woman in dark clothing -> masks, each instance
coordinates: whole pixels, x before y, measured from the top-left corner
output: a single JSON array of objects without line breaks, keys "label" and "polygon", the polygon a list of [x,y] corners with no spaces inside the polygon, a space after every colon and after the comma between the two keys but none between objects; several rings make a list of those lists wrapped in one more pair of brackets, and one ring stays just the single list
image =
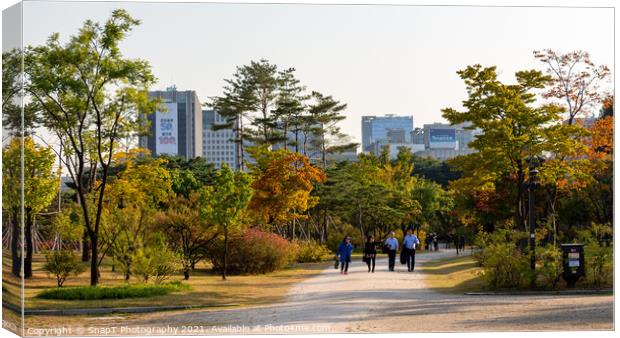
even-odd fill
[{"label": "woman in dark clothing", "polygon": [[374,273],[376,257],[377,253],[377,246],[383,243],[380,241],[375,241],[374,236],[370,235],[367,238],[364,249],[364,260],[368,267],[368,272]]},{"label": "woman in dark clothing", "polygon": [[351,261],[351,255],[353,250],[353,246],[350,242],[351,238],[347,236],[343,240],[339,247],[337,252],[337,256],[339,256],[341,265],[341,274],[348,274],[348,268]]}]

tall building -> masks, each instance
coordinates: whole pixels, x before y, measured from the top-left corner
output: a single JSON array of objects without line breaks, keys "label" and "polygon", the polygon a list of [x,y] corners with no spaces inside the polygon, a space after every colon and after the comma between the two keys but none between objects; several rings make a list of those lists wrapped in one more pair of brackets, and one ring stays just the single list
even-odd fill
[{"label": "tall building", "polygon": [[172,86],[163,91],[153,91],[148,93],[150,98],[161,98],[166,107],[166,111],[157,111],[153,114],[148,115],[148,119],[150,123],[150,131],[149,136],[141,137],[139,142],[141,147],[148,148],[154,156],[165,154],[176,156],[181,156],[187,159],[197,157],[202,155],[202,129],[203,127],[201,105],[195,91],[177,91],[176,87]]},{"label": "tall building", "polygon": [[213,130],[213,126],[226,123],[226,120],[222,117],[214,110],[202,110],[202,155],[209,163],[213,163],[217,168],[221,168],[221,163],[226,163],[229,168],[236,171],[237,165],[237,144],[234,142],[235,136],[233,129],[228,129]]},{"label": "tall building", "polygon": [[384,116],[362,116],[362,152],[370,152],[374,150],[377,144],[408,144],[412,143],[413,120],[413,116],[397,116],[388,114]]}]

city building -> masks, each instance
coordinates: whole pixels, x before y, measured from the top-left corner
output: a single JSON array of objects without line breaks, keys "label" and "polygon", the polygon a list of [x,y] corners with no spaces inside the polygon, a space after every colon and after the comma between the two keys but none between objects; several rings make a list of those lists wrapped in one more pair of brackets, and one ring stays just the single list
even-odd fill
[{"label": "city building", "polygon": [[190,90],[184,91],[177,91],[176,87],[172,86],[163,91],[153,91],[148,93],[150,98],[161,98],[166,108],[166,111],[157,111],[147,116],[150,126],[150,131],[149,136],[141,137],[139,141],[141,147],[149,149],[154,157],[163,154],[175,156],[181,156],[187,159],[197,157],[202,155],[202,130],[203,126],[201,105],[195,91]]},{"label": "city building", "polygon": [[221,164],[224,163],[234,171],[237,167],[237,145],[234,141],[235,135],[232,128],[213,130],[213,125],[225,124],[226,120],[222,117],[214,110],[202,110],[202,156],[206,158],[207,162],[215,164],[216,168],[221,168]]},{"label": "city building", "polygon": [[398,116],[389,114],[384,116],[362,116],[362,152],[372,152],[377,149],[377,146],[381,144],[412,144],[413,116]]}]

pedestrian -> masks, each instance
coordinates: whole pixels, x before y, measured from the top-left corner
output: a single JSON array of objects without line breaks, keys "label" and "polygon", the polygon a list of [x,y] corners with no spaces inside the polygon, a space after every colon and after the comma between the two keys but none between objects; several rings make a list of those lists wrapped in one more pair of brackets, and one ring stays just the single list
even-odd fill
[{"label": "pedestrian", "polygon": [[430,241],[432,233],[427,233],[424,239],[425,246],[424,248],[427,252],[429,249]]},{"label": "pedestrian", "polygon": [[454,245],[456,249],[456,254],[459,255],[460,249],[459,237],[458,235],[454,235],[453,239],[454,241]]},{"label": "pedestrian", "polygon": [[433,237],[433,246],[435,251],[438,251],[439,247],[438,237],[437,234],[434,234]]},{"label": "pedestrian", "polygon": [[391,231],[387,240],[386,238],[385,244],[388,250],[388,265],[389,271],[394,271],[396,253],[398,249],[399,245],[398,241],[395,237],[395,235],[394,231]]},{"label": "pedestrian", "polygon": [[408,229],[406,235],[403,240],[403,249],[405,253],[405,258],[408,270],[408,272],[414,271],[415,263],[415,255],[416,249],[420,242],[418,238],[413,233],[413,229]]},{"label": "pedestrian", "polygon": [[341,265],[341,269],[340,273],[347,275],[348,271],[349,264],[351,261],[351,254],[353,250],[353,246],[351,243],[351,239],[349,236],[345,236],[338,249],[337,254],[339,258]]},{"label": "pedestrian", "polygon": [[461,235],[459,239],[459,245],[461,252],[464,251],[465,243],[465,236],[463,235]]},{"label": "pedestrian", "polygon": [[376,242],[373,235],[368,235],[366,241],[364,249],[364,262],[367,264],[369,273],[374,273],[376,259],[377,251],[377,245],[381,244],[381,242]]}]

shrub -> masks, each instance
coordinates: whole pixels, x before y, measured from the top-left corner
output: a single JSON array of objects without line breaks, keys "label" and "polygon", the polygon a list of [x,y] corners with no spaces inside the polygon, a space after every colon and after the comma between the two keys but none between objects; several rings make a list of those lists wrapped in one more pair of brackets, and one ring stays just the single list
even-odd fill
[{"label": "shrub", "polygon": [[484,260],[482,265],[483,269],[483,278],[487,286],[493,288],[516,288],[525,284],[529,279],[529,257],[525,255],[518,249],[514,243],[492,243],[486,247],[484,255]]},{"label": "shrub", "polygon": [[[228,272],[240,274],[255,274],[271,272],[285,267],[289,264],[294,261],[295,257],[293,248],[287,240],[276,234],[252,228],[245,231],[241,237],[230,238],[229,243]],[[224,245],[223,240],[219,240],[212,245],[208,251],[208,257],[212,262],[214,271],[221,271],[223,264],[222,258]]]},{"label": "shrub", "polygon": [[537,264],[536,273],[541,286],[555,288],[560,280],[563,271],[562,256],[562,252],[556,247],[552,245],[549,245],[537,248]]},{"label": "shrub", "polygon": [[613,246],[603,246],[601,244],[606,237],[610,238],[613,234],[611,226],[607,225],[594,224],[588,229],[578,231],[577,240],[585,245],[584,249],[586,274],[586,279],[585,284],[600,288],[604,286],[612,285],[613,273]]},{"label": "shrub", "polygon": [[304,263],[319,262],[333,258],[334,253],[329,250],[326,245],[320,244],[313,240],[307,241],[297,240],[292,243],[294,248],[295,254],[295,261],[299,263]]},{"label": "shrub", "polygon": [[89,286],[81,287],[71,287],[44,290],[36,296],[39,298],[46,299],[79,300],[93,300],[112,299],[135,298],[141,298],[165,295],[170,293],[189,289],[189,286],[177,281],[173,282],[156,285],[149,284],[133,285],[127,285],[112,287]]},{"label": "shrub", "polygon": [[155,245],[138,249],[133,258],[133,262],[132,267],[133,273],[141,277],[146,283],[152,276],[154,279],[154,283],[159,284],[179,270],[180,260],[177,254],[171,250],[163,243],[160,242]]},{"label": "shrub", "polygon": [[53,251],[49,252],[45,255],[46,259],[46,262],[43,268],[50,274],[55,275],[57,280],[57,286],[61,288],[69,275],[77,275],[85,270],[85,267],[73,252],[69,250],[60,250],[58,251]]}]

